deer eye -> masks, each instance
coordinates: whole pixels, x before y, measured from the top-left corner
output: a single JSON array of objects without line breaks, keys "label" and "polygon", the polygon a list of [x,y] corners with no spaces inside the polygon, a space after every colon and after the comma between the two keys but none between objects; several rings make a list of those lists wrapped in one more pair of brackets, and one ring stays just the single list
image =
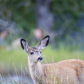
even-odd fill
[{"label": "deer eye", "polygon": [[35,53],[33,52],[29,53],[32,55]]}]

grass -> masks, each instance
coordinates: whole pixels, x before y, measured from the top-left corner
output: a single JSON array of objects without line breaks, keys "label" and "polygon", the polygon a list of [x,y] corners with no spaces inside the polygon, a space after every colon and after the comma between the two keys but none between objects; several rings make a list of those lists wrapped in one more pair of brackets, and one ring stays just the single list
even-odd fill
[{"label": "grass", "polygon": [[[4,48],[5,49],[1,48],[0,49],[0,65],[1,69],[0,67],[1,70],[9,69],[13,69],[18,68],[16,69],[21,70],[21,65],[22,67],[23,68],[28,67],[28,57],[24,51],[20,48],[16,49],[12,49],[9,51],[8,51]],[[50,63],[55,62],[62,60],[69,59],[80,59],[84,60],[84,52],[79,50],[74,50],[72,51],[67,48],[62,47],[58,49],[54,49],[49,46],[43,50],[42,51],[42,57],[44,58],[42,62],[42,63],[46,63],[46,62]]]},{"label": "grass", "polygon": [[[61,60],[72,59],[79,59],[84,60],[84,52],[80,50],[70,50],[66,47],[67,48],[62,47],[58,49],[52,49],[49,45],[49,47],[41,51],[44,52],[42,54],[43,58],[44,56],[45,58],[47,61],[47,62],[51,63],[52,62],[56,62]],[[44,60],[43,63],[45,62]]]},{"label": "grass", "polygon": [[[3,74],[1,75],[2,71],[4,73],[5,71],[9,76],[11,78],[10,73],[9,73],[6,71],[12,70],[17,75],[20,70],[21,72],[21,74],[24,73],[22,74],[26,75],[25,71],[24,70],[24,69],[28,70],[28,57],[24,51],[23,52],[22,48],[14,49],[13,48],[9,51],[8,51],[4,48],[0,48],[0,73],[1,77]],[[72,59],[79,59],[84,60],[84,52],[80,50],[75,50],[77,49],[73,50],[70,50],[67,46],[66,48],[62,47],[61,47],[58,49],[54,49],[50,46],[48,46],[48,47],[42,50],[42,55],[43,59],[42,63],[48,63],[57,62],[61,60]],[[12,80],[14,81],[15,80],[11,79]],[[1,82],[3,82],[2,80]],[[23,77],[21,76],[23,75],[20,76]]]}]

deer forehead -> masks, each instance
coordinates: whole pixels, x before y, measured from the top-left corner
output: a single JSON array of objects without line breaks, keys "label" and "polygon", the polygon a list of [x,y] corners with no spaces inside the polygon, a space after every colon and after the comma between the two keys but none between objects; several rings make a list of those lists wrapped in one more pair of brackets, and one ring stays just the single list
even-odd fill
[{"label": "deer forehead", "polygon": [[29,47],[29,52],[41,51],[36,47],[31,47],[30,49]]}]

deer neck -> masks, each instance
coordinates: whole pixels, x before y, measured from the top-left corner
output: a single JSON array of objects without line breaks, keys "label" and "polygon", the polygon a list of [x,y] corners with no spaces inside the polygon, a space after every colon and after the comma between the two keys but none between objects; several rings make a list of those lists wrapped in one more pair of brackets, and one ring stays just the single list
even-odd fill
[{"label": "deer neck", "polygon": [[40,62],[36,62],[36,63],[30,61],[30,59],[28,59],[29,69],[31,76],[35,76],[33,75],[37,76],[35,75],[41,75],[42,71],[42,64]]}]

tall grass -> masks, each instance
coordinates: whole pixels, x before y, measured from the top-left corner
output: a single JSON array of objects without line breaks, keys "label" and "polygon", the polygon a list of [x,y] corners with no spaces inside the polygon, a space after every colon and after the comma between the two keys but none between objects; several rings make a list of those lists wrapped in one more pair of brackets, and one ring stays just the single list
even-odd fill
[{"label": "tall grass", "polygon": [[[28,57],[25,53],[21,48],[16,49],[12,49],[9,51],[8,51],[4,48],[0,48],[0,72],[1,78],[4,74],[4,73],[8,75],[12,81],[12,82],[16,82],[17,83],[18,84],[19,84],[19,81],[18,83],[17,82],[17,81],[13,80],[11,76],[10,75],[10,71],[15,72],[15,75],[17,75],[17,80],[18,78],[18,73],[20,73],[21,78],[22,76],[22,72],[24,76],[28,75],[24,72],[26,71],[29,75],[28,66]],[[43,59],[42,63],[48,63],[57,62],[61,60],[72,59],[79,59],[84,60],[84,52],[80,50],[76,50],[75,48],[75,50],[71,50],[67,47],[60,47],[59,49],[55,49],[50,46],[49,46],[43,50],[42,51],[42,55]],[[1,82],[3,82],[2,80]]]},{"label": "tall grass", "polygon": [[[28,57],[25,53],[21,48],[17,49],[12,49],[9,51],[5,50],[7,49],[1,49],[0,47],[0,65],[1,69],[6,69],[4,68],[9,69],[15,68],[14,67],[14,66],[18,69],[20,70],[21,68],[22,65],[24,67],[22,68],[28,67]],[[66,47],[67,48],[62,47],[58,49],[54,49],[50,46],[46,47],[45,49],[43,49],[41,54],[42,54],[43,59],[42,63],[44,63],[49,62],[47,63],[57,62],[61,60],[72,59],[80,59],[84,60],[84,52],[79,50],[70,50]]]}]

